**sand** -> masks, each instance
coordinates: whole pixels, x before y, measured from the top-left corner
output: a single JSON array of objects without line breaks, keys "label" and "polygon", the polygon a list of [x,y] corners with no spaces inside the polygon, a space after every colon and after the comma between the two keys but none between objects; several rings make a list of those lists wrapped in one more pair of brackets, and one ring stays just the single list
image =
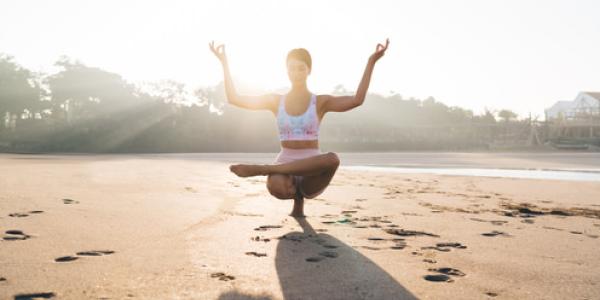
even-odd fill
[{"label": "sand", "polygon": [[35,296],[60,299],[461,299],[599,299],[600,292],[600,183],[585,182],[362,172],[340,169],[325,193],[305,203],[306,220],[287,216],[293,203],[271,197],[266,190],[264,177],[239,178],[228,171],[228,161],[197,159],[173,156],[111,155],[0,155],[0,299]]}]

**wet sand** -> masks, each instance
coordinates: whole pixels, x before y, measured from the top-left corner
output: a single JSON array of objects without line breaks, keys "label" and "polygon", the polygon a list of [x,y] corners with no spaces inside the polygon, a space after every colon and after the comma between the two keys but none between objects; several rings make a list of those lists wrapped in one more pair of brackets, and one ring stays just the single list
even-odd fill
[{"label": "wet sand", "polygon": [[[271,155],[260,156],[149,155],[0,155],[0,299],[32,297],[67,299],[429,299],[449,298],[472,299],[594,299],[600,297],[600,185],[595,182],[472,177],[356,171],[341,168],[324,194],[305,203],[306,220],[288,217],[292,203],[272,198],[265,189],[265,177],[238,178],[228,171],[229,161],[270,161]],[[532,155],[532,159],[505,157],[504,166],[521,165],[548,166],[577,169],[597,167],[586,158],[565,158],[543,161]],[[342,156],[342,163],[357,164],[366,157]],[[472,164],[485,165],[485,156],[471,157]],[[497,167],[497,160],[490,157],[488,166]],[[426,155],[411,162],[430,161]]]}]

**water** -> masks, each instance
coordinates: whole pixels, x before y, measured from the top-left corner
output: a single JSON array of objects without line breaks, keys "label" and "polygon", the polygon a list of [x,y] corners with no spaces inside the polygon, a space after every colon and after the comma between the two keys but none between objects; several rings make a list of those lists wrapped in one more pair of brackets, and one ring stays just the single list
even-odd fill
[{"label": "water", "polygon": [[587,170],[583,171],[563,170],[529,169],[505,169],[483,168],[442,168],[430,167],[432,168],[414,167],[382,166],[374,165],[355,165],[353,166],[342,166],[343,169],[363,171],[375,171],[401,173],[420,173],[442,175],[475,176],[490,177],[516,178],[535,179],[567,180],[572,181],[589,181],[600,182],[600,170]]}]

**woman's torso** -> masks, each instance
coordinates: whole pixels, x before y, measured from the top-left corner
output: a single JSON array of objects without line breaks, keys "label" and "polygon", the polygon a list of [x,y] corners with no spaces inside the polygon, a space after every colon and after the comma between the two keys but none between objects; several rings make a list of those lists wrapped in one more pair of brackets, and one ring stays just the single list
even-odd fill
[{"label": "woman's torso", "polygon": [[[310,113],[312,97],[312,93],[300,93],[296,94],[290,93],[279,98],[276,109],[273,112],[277,118],[279,111],[285,109],[284,113],[292,117],[299,116],[306,113]],[[318,138],[313,140],[280,140],[281,147],[295,149],[319,148]],[[323,117],[323,114],[320,105],[319,96],[315,96],[315,104],[316,115],[319,125]],[[283,99],[284,103],[280,103]]]}]

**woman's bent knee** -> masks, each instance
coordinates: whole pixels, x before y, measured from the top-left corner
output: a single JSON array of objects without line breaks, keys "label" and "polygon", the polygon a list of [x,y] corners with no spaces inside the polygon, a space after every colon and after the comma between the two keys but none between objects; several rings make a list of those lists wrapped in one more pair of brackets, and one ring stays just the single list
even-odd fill
[{"label": "woman's bent knee", "polygon": [[336,168],[339,166],[340,162],[339,158],[337,154],[333,152],[328,152],[326,155],[328,164],[335,168]]}]

